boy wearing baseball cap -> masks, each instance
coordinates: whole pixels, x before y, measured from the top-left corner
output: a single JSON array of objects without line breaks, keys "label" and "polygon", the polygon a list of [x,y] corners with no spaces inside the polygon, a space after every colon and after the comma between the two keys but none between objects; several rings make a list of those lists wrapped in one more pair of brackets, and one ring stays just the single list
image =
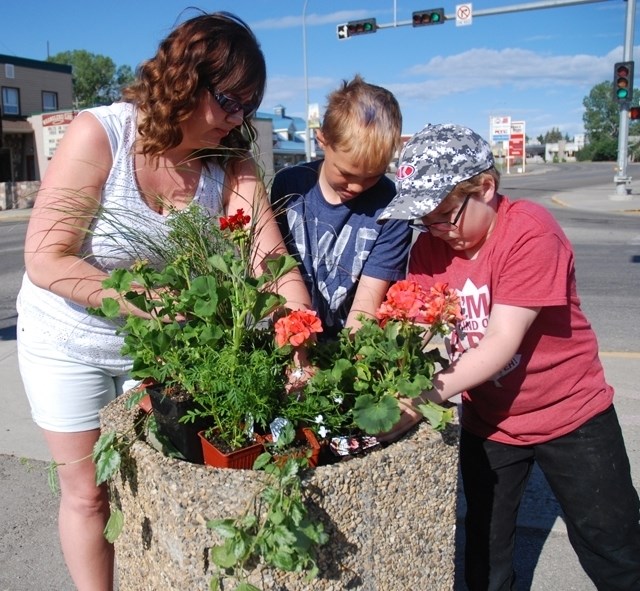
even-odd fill
[{"label": "boy wearing baseball cap", "polygon": [[499,177],[489,145],[474,131],[457,125],[428,125],[407,143],[401,156],[396,179],[397,195],[378,220],[407,219],[420,233],[411,251],[408,277],[428,287],[439,281],[458,291],[464,316],[446,342],[452,365],[435,376],[434,387],[417,398],[402,400],[406,411],[388,438],[396,437],[420,420],[417,405],[426,399],[441,403],[462,391],[460,462],[467,505],[465,565],[465,581],[470,590],[508,590],[516,588],[512,562],[517,511],[534,462],[538,463],[564,511],[569,539],[584,569],[598,589],[640,589],[640,551],[639,500],[630,475],[629,462],[613,402],[613,390],[605,380],[595,335],[581,309],[577,293],[572,246],[548,210],[530,201],[512,201],[498,192]]}]

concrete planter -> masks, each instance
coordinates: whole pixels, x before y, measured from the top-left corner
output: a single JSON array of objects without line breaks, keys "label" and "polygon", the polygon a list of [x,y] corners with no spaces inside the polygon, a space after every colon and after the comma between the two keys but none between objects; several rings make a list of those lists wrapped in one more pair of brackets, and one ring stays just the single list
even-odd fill
[{"label": "concrete planter", "polygon": [[[331,540],[319,550],[320,576],[311,582],[304,581],[304,575],[280,572],[257,565],[252,582],[265,591],[342,591],[346,589],[366,591],[397,591],[401,589],[454,589],[454,549],[458,467],[457,426],[452,426],[442,435],[423,424],[415,433],[388,447],[360,458],[310,470],[306,481],[307,503],[312,517],[322,520]],[[111,487],[111,503],[123,510],[125,526],[115,545],[120,591],[154,591],[161,589],[207,590],[210,577],[209,549],[220,542],[206,524],[209,519],[232,517],[240,513],[259,491],[264,474],[248,470],[216,469],[167,458],[142,441],[136,441]],[[102,414],[102,429],[124,433],[132,428],[140,409],[126,410],[124,395],[106,407]]]}]

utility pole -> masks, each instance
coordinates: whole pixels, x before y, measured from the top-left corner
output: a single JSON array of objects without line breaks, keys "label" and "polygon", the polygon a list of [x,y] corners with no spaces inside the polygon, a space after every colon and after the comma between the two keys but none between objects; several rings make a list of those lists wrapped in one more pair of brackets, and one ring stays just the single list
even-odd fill
[{"label": "utility pole", "polygon": [[308,0],[305,0],[303,7],[302,28],[303,26],[303,60],[304,74],[305,96],[305,157],[306,161],[311,161],[311,130],[309,124],[309,90],[308,75],[307,52],[306,21],[306,15]]},{"label": "utility pole", "polygon": [[[628,145],[629,125],[629,112],[630,104],[622,102],[620,106],[619,117],[618,150],[618,157],[616,175],[614,176],[615,192],[610,198],[613,200],[624,200],[631,199],[630,191],[628,187],[632,178],[627,176]],[[633,52],[635,17],[636,0],[626,0],[627,5],[624,46],[623,53],[623,61],[633,61]]]}]

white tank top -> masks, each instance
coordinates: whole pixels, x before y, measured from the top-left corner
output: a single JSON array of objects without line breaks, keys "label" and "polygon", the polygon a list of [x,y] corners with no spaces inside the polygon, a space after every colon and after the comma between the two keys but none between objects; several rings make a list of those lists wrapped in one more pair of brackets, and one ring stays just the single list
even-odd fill
[{"label": "white tank top", "polygon": [[[142,198],[134,174],[133,144],[136,136],[136,108],[130,103],[117,103],[86,110],[101,122],[109,138],[113,159],[113,166],[101,194],[101,209],[85,238],[81,255],[98,268],[107,272],[116,268],[127,268],[137,260],[148,259],[156,265],[161,262],[150,246],[167,235],[166,217],[150,209]],[[42,340],[73,358],[118,374],[127,373],[132,363],[120,354],[124,338],[116,333],[117,323],[87,314],[86,308],[34,285],[25,273],[17,301],[20,327],[39,335]],[[212,163],[203,169],[194,201],[215,216],[222,211],[224,172],[218,164]],[[139,239],[145,233],[149,240]]]}]

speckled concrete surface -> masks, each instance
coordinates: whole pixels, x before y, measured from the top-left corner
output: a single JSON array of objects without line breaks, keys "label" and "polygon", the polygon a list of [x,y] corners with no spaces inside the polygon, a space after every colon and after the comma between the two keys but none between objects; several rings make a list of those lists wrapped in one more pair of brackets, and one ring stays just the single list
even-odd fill
[{"label": "speckled concrete surface", "polygon": [[[401,441],[363,457],[309,471],[306,480],[307,502],[311,515],[324,523],[331,540],[319,550],[320,576],[310,584],[303,575],[279,572],[257,565],[251,580],[265,590],[282,591],[322,590],[397,591],[401,589],[452,589],[454,585],[457,464],[457,427],[452,426],[443,437],[423,424],[416,432]],[[212,570],[208,558],[209,548],[220,541],[206,526],[206,520],[234,516],[240,513],[259,490],[264,474],[247,470],[220,470],[167,458],[141,440],[132,445],[130,456],[112,487],[112,502],[123,510],[125,522],[123,531],[116,544],[120,591],[148,591],[160,589],[207,590]],[[102,414],[102,429],[124,432],[132,426],[137,411],[126,410],[123,397],[107,407]]]}]

